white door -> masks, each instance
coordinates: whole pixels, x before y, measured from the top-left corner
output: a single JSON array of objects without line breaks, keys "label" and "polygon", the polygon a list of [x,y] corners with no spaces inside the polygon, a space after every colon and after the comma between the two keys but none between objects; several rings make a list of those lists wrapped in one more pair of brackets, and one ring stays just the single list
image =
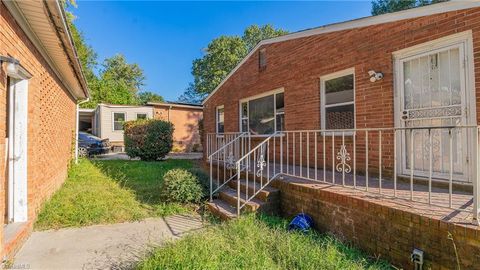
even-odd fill
[{"label": "white door", "polygon": [[[401,59],[398,66],[400,73],[400,111],[399,113],[401,127],[445,127],[467,125],[466,87],[465,50],[464,42],[426,51]],[[432,165],[433,177],[439,179],[448,179],[450,172],[450,162],[453,162],[454,180],[467,181],[468,143],[467,130],[443,128],[441,129],[413,129],[402,132],[401,146],[402,174],[410,174],[412,167],[415,176],[428,176],[430,168],[430,154],[432,158]]]},{"label": "white door", "polygon": [[9,98],[8,141],[8,200],[7,199],[8,207],[8,223],[13,222],[23,222],[27,221],[27,136],[28,95],[28,80],[10,78],[9,93]]}]

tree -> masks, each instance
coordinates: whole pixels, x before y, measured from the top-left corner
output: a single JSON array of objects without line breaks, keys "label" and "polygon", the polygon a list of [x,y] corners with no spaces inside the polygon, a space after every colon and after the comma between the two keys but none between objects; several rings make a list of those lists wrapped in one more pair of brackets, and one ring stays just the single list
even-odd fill
[{"label": "tree", "polygon": [[222,36],[211,41],[205,50],[205,54],[202,58],[193,60],[192,73],[194,77],[194,84],[196,91],[200,94],[210,93],[227,75],[237,64],[247,52],[245,44],[241,38],[235,36],[231,37],[227,36]]},{"label": "tree", "polygon": [[202,100],[217,87],[220,83],[241,60],[262,40],[283,35],[289,33],[281,29],[276,29],[272,26],[268,24],[262,26],[252,25],[246,28],[242,36],[221,36],[211,41],[206,48],[202,57],[193,61],[192,70],[192,74],[194,77],[194,82],[188,87],[180,98],[182,101],[195,102]]},{"label": "tree", "polygon": [[87,82],[91,97],[89,102],[81,104],[84,108],[93,108],[99,103],[123,104],[128,105],[135,105],[141,102],[140,98],[137,94],[143,85],[145,79],[142,69],[136,64],[129,64],[123,55],[119,54],[104,60],[98,75],[94,73],[98,68],[97,55],[93,48],[86,43],[84,35],[74,24],[75,16],[68,8],[77,8],[75,0],[62,0],[63,7],[66,9],[66,15],[68,24],[81,66]]},{"label": "tree", "polygon": [[178,99],[178,101],[182,102],[195,104],[199,104],[206,98],[207,94],[203,94],[199,93],[196,91],[194,86],[193,83],[190,83],[189,86],[184,92]]},{"label": "tree", "polygon": [[92,90],[92,92],[97,92],[92,97],[92,103],[104,103],[128,105],[137,105],[139,102],[137,95],[142,85],[145,78],[143,72],[137,64],[131,64],[127,63],[125,58],[122,54],[118,54],[110,58],[105,59],[102,65],[102,69],[99,75],[99,81]]},{"label": "tree", "polygon": [[399,11],[413,8],[432,4],[442,2],[449,1],[447,0],[372,0],[372,9],[371,11],[372,15],[377,15]]},{"label": "tree", "polygon": [[144,85],[145,75],[144,77],[143,70],[136,63],[132,64],[127,63],[125,58],[122,54],[118,54],[114,56],[106,59],[105,58],[103,65],[103,69],[101,73],[101,78],[109,80],[121,81],[128,89],[130,91],[135,94],[140,90],[140,87]]},{"label": "tree", "polygon": [[66,12],[66,17],[68,25],[72,38],[73,43],[76,49],[77,55],[79,59],[87,84],[88,88],[90,89],[91,101],[86,103],[82,103],[82,107],[91,108],[96,107],[96,103],[91,100],[97,100],[97,94],[96,90],[100,82],[94,72],[98,64],[97,59],[97,55],[93,48],[86,43],[84,35],[74,24],[75,16],[68,8],[76,8],[77,6],[75,0],[62,0],[61,2]]},{"label": "tree", "polygon": [[138,95],[139,103],[143,105],[147,104],[149,102],[164,102],[164,98],[161,96],[155,93],[148,91],[143,91],[145,92],[140,92]]},{"label": "tree", "polygon": [[267,24],[262,26],[254,25],[249,26],[244,32],[242,39],[245,43],[248,52],[252,50],[261,40],[263,40],[288,34],[288,31],[280,29],[275,29],[271,24]]}]

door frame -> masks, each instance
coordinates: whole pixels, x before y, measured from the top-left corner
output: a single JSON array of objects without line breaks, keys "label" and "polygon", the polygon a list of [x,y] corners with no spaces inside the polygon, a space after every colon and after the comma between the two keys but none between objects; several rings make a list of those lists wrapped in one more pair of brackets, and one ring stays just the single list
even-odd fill
[{"label": "door frame", "polygon": [[[464,81],[465,91],[465,109],[466,121],[465,125],[477,125],[476,114],[475,83],[472,30],[466,31],[451,35],[427,42],[393,52],[394,84],[394,121],[395,127],[402,127],[402,121],[400,111],[402,107],[403,88],[402,71],[402,62],[407,58],[454,46],[459,46],[464,55],[464,59],[460,63],[463,67],[465,75]],[[465,177],[461,179],[470,183],[472,178],[475,174],[476,157],[474,155],[472,147],[467,147],[467,163],[465,171]],[[402,133],[396,134],[397,148],[401,150],[397,152],[396,163],[398,175],[407,175],[404,170],[404,163],[402,149]],[[474,143],[471,130],[467,130],[467,145]]]},{"label": "door frame", "polygon": [[[10,79],[8,100],[9,98],[8,117],[8,123],[9,127],[8,142],[6,146],[6,153],[8,168],[8,185],[7,200],[8,204],[7,223],[18,222],[26,222],[28,219],[28,129],[28,92],[29,80],[32,75],[20,66],[16,73],[7,73]],[[23,151],[21,157],[15,155],[19,148]]]}]

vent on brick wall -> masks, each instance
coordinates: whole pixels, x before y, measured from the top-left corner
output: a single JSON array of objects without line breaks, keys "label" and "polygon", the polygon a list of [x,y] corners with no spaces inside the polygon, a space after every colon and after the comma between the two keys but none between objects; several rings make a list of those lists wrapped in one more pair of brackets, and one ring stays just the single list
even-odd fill
[{"label": "vent on brick wall", "polygon": [[262,71],[266,69],[267,64],[266,53],[266,49],[261,49],[259,52],[259,70]]}]

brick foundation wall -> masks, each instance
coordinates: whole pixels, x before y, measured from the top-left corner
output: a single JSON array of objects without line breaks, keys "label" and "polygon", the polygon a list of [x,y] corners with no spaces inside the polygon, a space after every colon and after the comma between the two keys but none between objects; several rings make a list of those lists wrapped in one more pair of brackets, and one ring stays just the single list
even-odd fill
[{"label": "brick foundation wall", "polygon": [[[461,269],[477,269],[480,265],[480,229],[475,226],[461,222],[447,222],[443,216],[456,215],[447,213],[453,210],[443,209],[433,209],[429,211],[428,206],[423,205],[423,214],[414,211],[406,205],[368,195],[339,187],[333,190],[329,186],[310,182],[293,182],[285,180],[275,180],[271,185],[281,190],[281,209],[284,217],[291,218],[295,215],[303,212],[313,217],[316,229],[322,232],[330,232],[340,239],[352,244],[373,256],[385,259],[397,266],[407,269],[414,269],[409,257],[414,248],[418,248],[424,251],[426,263],[423,269],[456,269],[457,263],[452,241],[447,238],[450,232],[455,242],[460,260]],[[437,215],[432,214],[433,210]]]},{"label": "brick foundation wall", "polygon": [[[74,98],[70,95],[59,79],[13,18],[4,5],[0,1],[0,55],[7,55],[17,58],[26,70],[32,74],[28,87],[28,154],[28,206],[29,232],[41,206],[62,184],[66,178],[68,166],[71,159],[75,133],[76,109]],[[5,195],[5,162],[6,110],[6,94],[7,78],[4,64],[0,70],[0,174],[1,178],[0,185],[0,222],[4,223]],[[16,250],[15,244],[21,244],[14,241],[8,248],[11,252]],[[20,233],[19,239],[26,239]],[[4,252],[4,255],[11,255]],[[1,238],[4,234],[0,233]]]}]

